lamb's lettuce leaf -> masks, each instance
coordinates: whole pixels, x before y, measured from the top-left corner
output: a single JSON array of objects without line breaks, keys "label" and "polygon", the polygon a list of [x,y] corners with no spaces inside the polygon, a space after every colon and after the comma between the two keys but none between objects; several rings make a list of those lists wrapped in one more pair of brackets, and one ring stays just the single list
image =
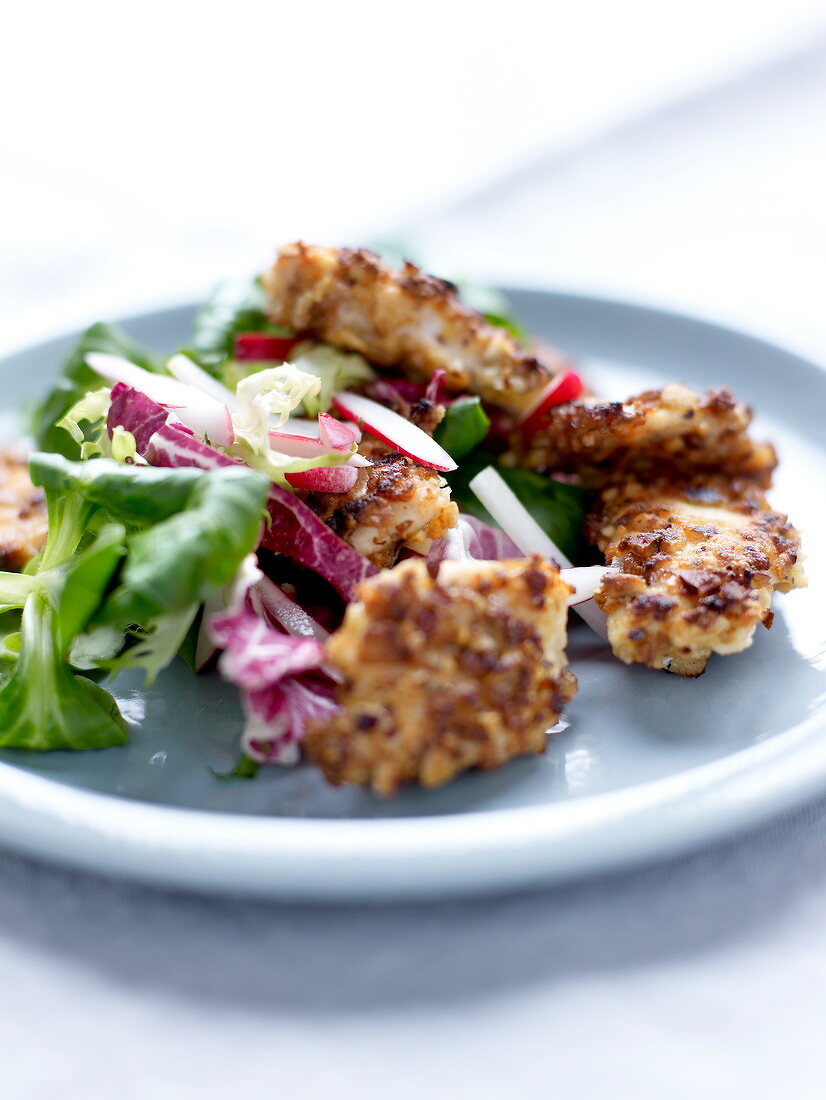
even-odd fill
[{"label": "lamb's lettuce leaf", "polygon": [[445,416],[434,432],[434,438],[448,453],[454,460],[459,461],[471,453],[487,436],[491,423],[482,406],[480,396],[469,396],[458,399],[446,408]]},{"label": "lamb's lettuce leaf", "polygon": [[469,482],[485,467],[493,465],[541,527],[573,562],[581,562],[586,552],[582,528],[593,493],[578,487],[529,470],[507,467],[497,462],[496,457],[481,450],[476,450],[462,462],[456,471],[446,475],[451,487],[451,494],[461,510],[495,527],[495,522],[469,487]]},{"label": "lamb's lettuce leaf", "polygon": [[126,724],[112,696],[92,681],[75,673],[66,661],[66,653],[61,649],[59,613],[44,592],[38,590],[28,597],[22,614],[20,654],[9,677],[0,689],[0,746],[39,751],[61,749],[82,750],[124,744],[128,736]]},{"label": "lamb's lettuce leaf", "polygon": [[22,608],[21,628],[6,635],[0,656],[3,665],[0,690],[0,745],[37,750],[98,748],[125,742],[127,729],[112,698],[89,677],[128,667],[142,667],[149,680],[174,657],[201,603],[228,582],[259,540],[269,482],[263,475],[234,465],[207,472],[191,469],[164,470],[119,464],[103,457],[76,464],[56,454],[35,454],[31,461],[32,480],[45,489],[50,532],[38,565],[27,575],[0,573],[0,609]]},{"label": "lamb's lettuce leaf", "polygon": [[45,451],[58,453],[72,459],[80,459],[82,443],[57,424],[87,393],[100,388],[100,378],[84,361],[89,352],[103,352],[121,356],[149,371],[158,372],[162,370],[162,360],[137,344],[118,327],[104,323],[96,323],[85,331],[64,362],[60,375],[51,390],[32,412],[31,430],[37,446]]},{"label": "lamb's lettuce leaf", "polygon": [[242,332],[262,332],[280,336],[291,335],[289,331],[268,321],[266,296],[260,278],[250,281],[228,281],[219,285],[197,314],[193,332],[192,348],[186,351],[205,369],[218,376],[218,368],[233,356],[235,337]]}]

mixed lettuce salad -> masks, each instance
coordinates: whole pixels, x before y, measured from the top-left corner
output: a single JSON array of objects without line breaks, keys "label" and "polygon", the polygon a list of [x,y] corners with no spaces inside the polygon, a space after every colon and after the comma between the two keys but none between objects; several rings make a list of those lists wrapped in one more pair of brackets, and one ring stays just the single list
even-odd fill
[{"label": "mixed lettuce salad", "polygon": [[[426,388],[402,379],[381,379],[401,393],[446,403],[446,413],[432,438],[362,391],[377,377],[363,357],[300,339],[268,322],[261,286],[255,283],[222,288],[198,315],[190,345],[168,358],[139,346],[110,324],[93,324],[67,358],[59,378],[32,415],[31,477],[45,492],[50,532],[43,551],[21,574],[0,573],[0,746],[31,750],[104,748],[126,742],[127,725],[101,681],[125,669],[141,668],[148,683],[179,654],[197,671],[216,661],[219,673],[238,687],[246,716],[237,775],[253,775],[257,763],[294,761],[307,722],[331,713],[337,673],[325,664],[324,642],[360,583],[377,569],[324,523],[295,491],[347,493],[368,461],[357,450],[363,430],[446,476],[463,516],[458,534],[433,548],[433,556],[504,557],[519,552],[470,487],[481,471],[494,470],[563,555],[577,561],[586,498],[582,490],[527,471],[498,468],[490,418],[475,395],[447,399],[435,377]],[[486,314],[492,322],[514,327],[500,302]]]}]

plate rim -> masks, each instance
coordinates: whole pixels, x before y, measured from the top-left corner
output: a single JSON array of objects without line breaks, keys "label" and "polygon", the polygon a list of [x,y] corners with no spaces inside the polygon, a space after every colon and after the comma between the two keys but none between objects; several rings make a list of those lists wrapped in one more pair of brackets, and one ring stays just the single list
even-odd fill
[{"label": "plate rim", "polygon": [[[150,803],[74,787],[0,761],[0,842],[19,851],[87,870],[191,890],[322,901],[406,898],[496,892],[579,877],[678,854],[753,827],[826,791],[826,738],[818,737],[826,725],[826,713],[821,711],[769,738],[711,761],[657,779],[544,805],[389,819],[302,819],[200,810]],[[824,371],[817,363],[773,342],[730,326],[684,313],[615,298],[529,287],[502,288],[511,297],[552,299],[559,305],[614,310],[706,330],[713,336],[747,342],[792,362],[823,381]],[[127,327],[193,308],[192,302],[124,316],[116,322]],[[32,353],[76,334],[70,333],[3,354],[0,364],[22,351]],[[370,862],[370,874],[352,874],[353,860]]]}]

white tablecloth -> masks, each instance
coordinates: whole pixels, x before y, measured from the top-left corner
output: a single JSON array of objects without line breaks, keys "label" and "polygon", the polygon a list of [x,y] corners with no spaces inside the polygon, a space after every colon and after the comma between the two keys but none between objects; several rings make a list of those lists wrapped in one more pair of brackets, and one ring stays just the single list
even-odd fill
[{"label": "white tablecloth", "polygon": [[[8,854],[0,856],[0,980],[5,1006],[0,1027],[0,1095],[15,1100],[245,1097],[250,1098],[381,1098],[546,1096],[646,1100],[815,1100],[826,1095],[826,800],[690,858],[521,897],[416,906],[319,908],[178,896],[56,869]],[[529,156],[541,128],[520,126],[508,163],[478,163],[479,187],[452,162],[449,184],[418,207],[423,171],[378,217],[356,198],[350,230],[408,236],[442,271],[608,292],[680,306],[730,320],[826,358],[826,158],[826,45],[811,21],[775,31],[767,22],[749,57],[741,56],[731,6],[722,3],[716,7],[729,45],[700,72],[686,67],[667,96],[641,83],[616,117],[603,108],[558,129],[547,153]],[[0,147],[6,178],[5,220],[0,285],[8,307],[5,342],[115,309],[202,290],[223,267],[250,265],[258,254],[249,220],[210,220],[205,197],[194,196],[189,224],[161,218],[164,173],[181,210],[174,158],[160,157],[145,204],[112,180],[129,168],[128,146],[89,128],[89,157],[106,163],[99,193],[90,188],[88,161],[73,161],[74,189],[17,121],[11,139]],[[174,50],[144,68],[107,62],[96,75],[88,42],[78,74],[89,111],[115,89],[133,105],[167,79],[197,112],[193,65],[176,74]],[[338,150],[343,126],[375,158],[382,149],[365,113],[336,121]],[[301,86],[281,87],[273,71],[273,141],[280,118],[301,108]],[[356,59],[342,51],[339,73],[345,82],[354,64],[378,64],[383,82],[371,94],[389,96],[388,68],[374,52]],[[397,72],[398,87],[444,79],[455,96],[457,79],[439,70]],[[201,74],[211,109],[226,71],[211,58]],[[599,66],[645,56],[621,40],[598,54]],[[264,243],[304,231],[289,218],[272,216]],[[698,26],[674,27],[669,45],[679,69],[681,35],[700,37]],[[49,35],[45,72],[60,54],[60,33]],[[312,52],[292,38],[273,53],[304,49],[312,82]],[[333,216],[314,222],[311,234],[335,232]],[[227,143],[203,151],[202,174]],[[248,144],[238,154],[239,170],[255,162]],[[53,80],[54,110],[68,114]],[[596,65],[580,72],[583,86],[595,79]],[[47,228],[36,234],[33,203]],[[284,172],[296,171],[286,143]],[[265,201],[259,180],[249,201]],[[522,27],[531,66],[538,60]]]}]

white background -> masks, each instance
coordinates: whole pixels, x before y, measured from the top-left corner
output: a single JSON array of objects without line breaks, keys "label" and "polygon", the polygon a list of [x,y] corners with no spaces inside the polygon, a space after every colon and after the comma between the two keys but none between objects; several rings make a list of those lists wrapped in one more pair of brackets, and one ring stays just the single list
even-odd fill
[{"label": "white background", "polygon": [[[821,3],[615,3],[536,4],[255,4],[242,0],[209,15],[204,4],[32,4],[7,17],[0,91],[0,343],[5,346],[136,308],[199,296],[226,273],[257,270],[278,243],[297,236],[330,244],[401,235],[443,273],[589,290],[675,305],[728,320],[826,359],[826,13]],[[739,842],[672,864],[524,898],[416,907],[324,910],[177,897],[66,873],[6,855],[0,861],[1,1096],[13,1098],[318,1097],[466,1097],[544,1096],[808,1100],[826,1094],[826,805],[810,807]]]}]

